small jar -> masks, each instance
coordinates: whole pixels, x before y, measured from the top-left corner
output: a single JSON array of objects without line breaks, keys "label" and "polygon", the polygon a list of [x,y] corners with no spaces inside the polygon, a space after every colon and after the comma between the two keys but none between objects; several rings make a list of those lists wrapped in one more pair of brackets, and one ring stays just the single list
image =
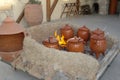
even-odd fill
[{"label": "small jar", "polygon": [[74,32],[72,28],[72,27],[67,24],[63,27],[59,29],[61,30],[60,31],[61,35],[63,35],[65,40],[67,41],[68,39],[74,37]]},{"label": "small jar", "polygon": [[82,38],[83,40],[87,42],[90,36],[90,31],[86,26],[82,26],[84,27],[79,28],[77,34],[77,36]]},{"label": "small jar", "polygon": [[67,50],[71,52],[84,52],[84,40],[80,38],[76,37],[74,37],[67,40]]},{"label": "small jar", "polygon": [[104,54],[107,48],[107,43],[106,39],[103,35],[97,36],[99,35],[92,35],[90,39],[90,48],[92,51],[93,52],[96,54],[96,58],[98,59],[100,55],[101,54],[105,55]]}]

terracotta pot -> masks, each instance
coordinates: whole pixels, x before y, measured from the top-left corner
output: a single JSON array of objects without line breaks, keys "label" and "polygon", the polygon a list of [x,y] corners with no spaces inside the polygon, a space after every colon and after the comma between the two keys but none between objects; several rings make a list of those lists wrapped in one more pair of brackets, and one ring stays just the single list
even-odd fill
[{"label": "terracotta pot", "polygon": [[97,60],[98,59],[101,53],[102,54],[104,55],[104,53],[106,50],[107,46],[107,42],[105,37],[101,35],[100,36],[96,35],[92,35],[90,39],[90,48],[96,55]]},{"label": "terracotta pot", "polygon": [[7,17],[3,22],[0,27],[0,55],[2,58],[2,60],[9,62],[13,61],[20,53],[19,51],[23,49],[23,42],[25,35],[24,34],[24,30],[25,30],[21,25],[17,24],[14,20],[9,17]]},{"label": "terracotta pot", "polygon": [[9,17],[7,17],[4,21],[0,27],[0,51],[3,52],[11,52],[21,50],[23,47],[24,33],[24,28],[20,25],[18,24],[13,20]]},{"label": "terracotta pot", "polygon": [[47,47],[51,48],[60,49],[58,41],[57,42],[56,38],[52,37],[49,37],[49,38],[43,41],[42,43]]},{"label": "terracotta pot", "polygon": [[75,38],[71,38],[67,40],[67,47],[66,47],[68,51],[73,52],[84,52],[84,40],[80,38],[74,37]]},{"label": "terracotta pot", "polygon": [[99,36],[100,35],[104,36],[104,31],[100,30],[102,29],[97,28],[96,30],[92,31],[91,35],[95,34]]},{"label": "terracotta pot", "polygon": [[63,35],[65,40],[69,40],[67,39],[74,37],[74,32],[72,28],[72,27],[67,24],[65,26],[60,29],[61,35]]},{"label": "terracotta pot", "polygon": [[81,38],[85,41],[89,41],[88,40],[90,36],[90,31],[86,26],[82,26],[84,27],[79,28],[77,34],[77,36]]},{"label": "terracotta pot", "polygon": [[36,25],[41,24],[43,20],[43,16],[42,5],[40,4],[28,4],[25,6],[24,15],[25,19],[29,26],[33,26]]}]

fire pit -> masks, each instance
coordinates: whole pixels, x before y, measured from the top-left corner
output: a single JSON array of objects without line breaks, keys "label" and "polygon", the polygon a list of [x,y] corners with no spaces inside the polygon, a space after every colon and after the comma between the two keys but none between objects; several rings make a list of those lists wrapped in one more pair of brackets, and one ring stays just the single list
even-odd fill
[{"label": "fire pit", "polygon": [[[86,46],[87,51],[84,52],[84,54],[76,54],[76,52],[69,52],[61,50],[49,48],[43,46],[42,42],[47,38],[54,35],[54,33],[57,29],[58,32],[59,30],[63,25],[67,24],[71,25],[75,32],[75,34],[80,26],[78,25],[72,25],[69,23],[58,22],[56,23],[52,23],[44,24],[29,28],[26,30],[28,31],[31,38],[30,37],[25,39],[24,43],[24,47],[23,52],[20,57],[17,58],[12,64],[15,68],[20,69],[24,71],[26,71],[32,75],[40,79],[43,78],[47,79],[46,80],[52,76],[52,78],[54,73],[55,75],[55,71],[61,73],[65,72],[66,73],[68,77],[73,77],[70,79],[75,80],[77,79],[75,78],[81,78],[81,80],[87,80],[85,79],[91,80],[95,80],[95,78],[99,79],[107,67],[112,61],[118,53],[119,52],[118,41],[110,36],[111,35],[106,35],[107,43],[107,49],[105,52],[105,56],[102,56],[102,54],[98,60],[97,60],[93,54],[91,57],[89,47]],[[49,77],[45,78],[46,75],[49,75]],[[47,72],[45,73],[40,73],[42,72]],[[40,64],[44,64],[45,65],[40,65]],[[77,64],[79,64],[79,68],[78,66]],[[47,69],[48,71],[45,70]],[[53,69],[55,70],[54,72]],[[80,51],[79,53],[81,53]],[[80,68],[80,72],[79,70]],[[43,57],[40,57],[41,56]],[[55,57],[56,56],[58,57]],[[46,63],[47,62],[49,63]]]}]

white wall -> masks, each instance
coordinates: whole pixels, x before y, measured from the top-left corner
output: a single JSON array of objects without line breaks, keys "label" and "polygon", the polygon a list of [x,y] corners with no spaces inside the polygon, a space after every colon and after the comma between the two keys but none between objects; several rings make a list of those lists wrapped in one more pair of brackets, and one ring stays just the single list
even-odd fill
[{"label": "white wall", "polygon": [[[29,0],[13,0],[14,3],[13,4],[12,13],[13,11],[13,16],[12,17],[16,20],[22,11],[25,5],[25,3]],[[62,0],[58,0],[58,4],[57,4],[55,9],[51,17],[52,21],[53,20],[59,19],[63,8],[63,1]],[[47,21],[46,20],[46,0],[39,0],[42,2],[43,10],[43,22]],[[92,4],[94,0],[80,0],[81,4],[81,5],[88,4]],[[52,4],[54,0],[51,0],[51,4]],[[0,16],[0,19],[2,17],[3,19],[3,16]],[[69,0],[72,1],[76,1],[74,0]],[[0,12],[0,14],[1,14],[1,13]]]}]

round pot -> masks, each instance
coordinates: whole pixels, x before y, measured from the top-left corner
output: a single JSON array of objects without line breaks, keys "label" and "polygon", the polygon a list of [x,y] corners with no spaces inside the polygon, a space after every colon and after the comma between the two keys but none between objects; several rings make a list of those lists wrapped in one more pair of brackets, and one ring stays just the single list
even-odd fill
[{"label": "round pot", "polygon": [[47,47],[51,48],[60,49],[58,41],[57,42],[56,38],[52,37],[48,37],[50,38],[44,40],[42,43]]},{"label": "round pot", "polygon": [[69,40],[68,39],[73,37],[74,36],[74,32],[72,28],[72,27],[67,24],[63,27],[59,29],[61,30],[60,31],[61,35],[63,35],[65,40]]},{"label": "round pot", "polygon": [[43,16],[42,5],[40,4],[30,4],[30,3],[26,5],[24,11],[24,15],[25,19],[29,26],[33,26],[36,25],[41,24],[43,20]]},{"label": "round pot", "polygon": [[97,28],[96,30],[92,31],[91,35],[95,34],[99,36],[100,35],[104,36],[104,31],[100,30],[102,29]]},{"label": "round pot", "polygon": [[90,35],[90,31],[86,26],[82,26],[84,27],[79,28],[77,34],[77,36],[81,38],[85,41],[88,41]]},{"label": "round pot", "polygon": [[90,48],[92,51],[93,52],[96,54],[96,58],[98,59],[101,53],[102,54],[104,55],[105,52],[107,47],[107,42],[105,37],[101,35],[100,36],[94,35],[92,35],[90,39]]},{"label": "round pot", "polygon": [[66,47],[68,51],[73,52],[84,52],[84,40],[80,38],[74,37],[75,38],[71,38],[67,40],[67,47]]}]

